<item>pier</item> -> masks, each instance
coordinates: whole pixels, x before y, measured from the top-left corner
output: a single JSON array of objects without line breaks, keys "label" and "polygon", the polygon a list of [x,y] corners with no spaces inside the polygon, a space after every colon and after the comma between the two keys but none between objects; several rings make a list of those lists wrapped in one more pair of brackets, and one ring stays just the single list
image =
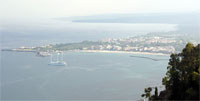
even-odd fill
[{"label": "pier", "polygon": [[149,57],[141,56],[135,56],[131,55],[130,57],[142,58],[151,60],[156,61],[167,60],[169,59],[157,59]]}]

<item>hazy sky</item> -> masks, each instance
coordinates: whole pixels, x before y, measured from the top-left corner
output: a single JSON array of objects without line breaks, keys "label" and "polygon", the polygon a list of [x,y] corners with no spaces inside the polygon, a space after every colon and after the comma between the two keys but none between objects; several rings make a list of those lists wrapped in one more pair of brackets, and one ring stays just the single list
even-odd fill
[{"label": "hazy sky", "polygon": [[196,11],[200,11],[200,0],[0,0],[0,11],[1,21],[11,21],[36,19],[51,18],[61,17],[74,16],[82,16],[99,14],[122,13],[141,13],[162,12],[185,12]]}]

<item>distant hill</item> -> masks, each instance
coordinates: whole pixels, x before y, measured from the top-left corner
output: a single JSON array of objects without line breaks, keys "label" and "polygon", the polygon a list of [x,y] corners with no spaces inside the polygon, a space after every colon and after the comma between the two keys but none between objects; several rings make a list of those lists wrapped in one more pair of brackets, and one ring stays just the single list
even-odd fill
[{"label": "distant hill", "polygon": [[59,20],[71,20],[73,22],[79,22],[96,23],[159,23],[176,24],[199,24],[200,20],[199,21],[200,16],[200,12],[195,12],[191,13],[145,13],[127,14],[108,14],[102,15],[84,16],[68,17],[56,18]]},{"label": "distant hill", "polygon": [[56,18],[57,20],[66,21],[70,21],[80,23],[156,23],[173,24],[177,24],[178,33],[182,32],[181,33],[185,34],[199,38],[200,36],[200,12],[192,12],[188,13],[144,13],[126,14],[106,14],[98,15],[86,16],[82,16],[68,17]]}]

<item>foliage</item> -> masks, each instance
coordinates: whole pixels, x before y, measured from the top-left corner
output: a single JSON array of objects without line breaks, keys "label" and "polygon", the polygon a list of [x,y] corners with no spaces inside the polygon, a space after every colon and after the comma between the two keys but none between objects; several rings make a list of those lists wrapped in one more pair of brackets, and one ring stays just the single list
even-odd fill
[{"label": "foliage", "polygon": [[157,92],[155,92],[155,95],[149,96],[145,96],[151,100],[199,100],[199,86],[200,80],[199,82],[200,76],[200,44],[199,44],[195,47],[193,44],[189,43],[188,43],[181,53],[177,54],[171,54],[167,69],[168,70],[165,77],[163,78],[162,82],[166,89],[158,96],[157,97]]},{"label": "foliage", "polygon": [[141,95],[143,96],[141,97],[146,97],[147,98],[151,97],[151,93],[152,89],[150,86],[149,88],[145,88],[144,92],[146,93]]}]

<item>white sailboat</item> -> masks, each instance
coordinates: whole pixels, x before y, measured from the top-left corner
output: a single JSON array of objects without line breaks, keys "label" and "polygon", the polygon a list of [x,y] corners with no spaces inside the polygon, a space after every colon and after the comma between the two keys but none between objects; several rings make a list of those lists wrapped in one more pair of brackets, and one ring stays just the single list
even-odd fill
[{"label": "white sailboat", "polygon": [[64,62],[63,59],[63,53],[61,52],[57,52],[56,55],[56,60],[54,54],[51,54],[51,59],[49,64],[47,65],[58,66],[65,66],[66,64],[65,60]]}]

